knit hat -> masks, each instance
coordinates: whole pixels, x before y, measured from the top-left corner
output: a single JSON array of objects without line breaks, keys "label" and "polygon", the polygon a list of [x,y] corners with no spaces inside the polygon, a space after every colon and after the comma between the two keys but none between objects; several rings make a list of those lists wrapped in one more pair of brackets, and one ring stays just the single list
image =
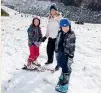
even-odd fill
[{"label": "knit hat", "polygon": [[71,25],[70,21],[66,18],[62,19],[60,21],[60,27],[64,27],[71,26]]},{"label": "knit hat", "polygon": [[53,9],[57,11],[57,9],[55,5],[53,5],[50,7],[50,11]]}]

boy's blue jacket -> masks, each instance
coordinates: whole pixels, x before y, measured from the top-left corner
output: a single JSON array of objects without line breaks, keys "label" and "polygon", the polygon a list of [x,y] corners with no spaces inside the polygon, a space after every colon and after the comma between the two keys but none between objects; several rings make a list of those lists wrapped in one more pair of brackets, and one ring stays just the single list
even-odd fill
[{"label": "boy's blue jacket", "polygon": [[65,33],[61,30],[62,31],[58,31],[60,32],[58,33],[55,45],[55,51],[56,53],[61,52],[71,57],[74,57],[75,47],[76,37],[74,32],[72,31],[68,31],[70,32]]},{"label": "boy's blue jacket", "polygon": [[41,42],[42,36],[42,35],[40,27],[33,27],[31,24],[27,31],[28,33],[28,44],[29,46],[34,45],[34,42]]}]

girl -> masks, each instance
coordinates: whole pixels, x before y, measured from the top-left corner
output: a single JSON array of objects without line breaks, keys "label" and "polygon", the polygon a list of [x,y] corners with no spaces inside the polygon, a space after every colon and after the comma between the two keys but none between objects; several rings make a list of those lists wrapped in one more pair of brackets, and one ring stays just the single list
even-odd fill
[{"label": "girl", "polygon": [[33,19],[32,23],[28,29],[27,33],[28,31],[28,42],[30,53],[28,60],[27,67],[30,67],[32,63],[35,65],[39,66],[41,65],[36,62],[38,61],[36,61],[39,55],[39,47],[41,42],[42,36],[41,30],[40,27],[40,19],[36,17],[36,18]]},{"label": "girl", "polygon": [[71,71],[71,69],[69,61],[71,59],[73,59],[75,50],[75,41],[76,39],[75,34],[72,30],[71,32],[71,23],[67,20],[69,19],[62,19],[60,22],[60,27],[61,29],[58,34],[56,41],[55,51],[57,55],[57,59],[56,57],[59,66],[62,68],[62,72],[60,76],[59,81],[55,89],[57,89],[55,90],[63,93],[66,93],[68,89],[68,85]]},{"label": "girl", "polygon": [[49,64],[53,63],[53,59],[54,55],[55,45],[56,37],[58,33],[59,29],[59,23],[62,18],[63,17],[59,14],[55,5],[52,5],[50,8],[49,22],[48,22],[46,34],[43,38],[42,40],[43,42],[48,38],[47,50],[47,54],[48,58],[47,62],[45,63],[46,65]]}]

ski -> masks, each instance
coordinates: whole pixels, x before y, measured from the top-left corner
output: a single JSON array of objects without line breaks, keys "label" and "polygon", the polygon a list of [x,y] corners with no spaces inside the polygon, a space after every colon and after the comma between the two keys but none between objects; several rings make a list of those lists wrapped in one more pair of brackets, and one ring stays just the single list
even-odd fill
[{"label": "ski", "polygon": [[42,72],[49,71],[52,73],[56,72],[55,71],[54,69],[50,69],[45,67],[39,66],[32,68],[27,68],[27,66],[25,64],[23,68],[22,67],[23,70],[32,71]]},{"label": "ski", "polygon": [[33,68],[27,68],[27,66],[25,64],[24,67],[21,69],[28,71],[38,71],[38,68],[37,67]]}]

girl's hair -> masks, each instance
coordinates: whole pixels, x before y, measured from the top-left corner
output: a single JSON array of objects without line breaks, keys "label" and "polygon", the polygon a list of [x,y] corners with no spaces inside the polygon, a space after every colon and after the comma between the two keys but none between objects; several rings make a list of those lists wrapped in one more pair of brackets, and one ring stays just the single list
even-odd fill
[{"label": "girl's hair", "polygon": [[34,23],[35,19],[39,20],[39,25],[37,27],[41,27],[40,26],[40,19],[38,17],[34,17],[36,18],[33,18],[31,26],[32,25],[34,27],[36,27],[35,25]]}]

